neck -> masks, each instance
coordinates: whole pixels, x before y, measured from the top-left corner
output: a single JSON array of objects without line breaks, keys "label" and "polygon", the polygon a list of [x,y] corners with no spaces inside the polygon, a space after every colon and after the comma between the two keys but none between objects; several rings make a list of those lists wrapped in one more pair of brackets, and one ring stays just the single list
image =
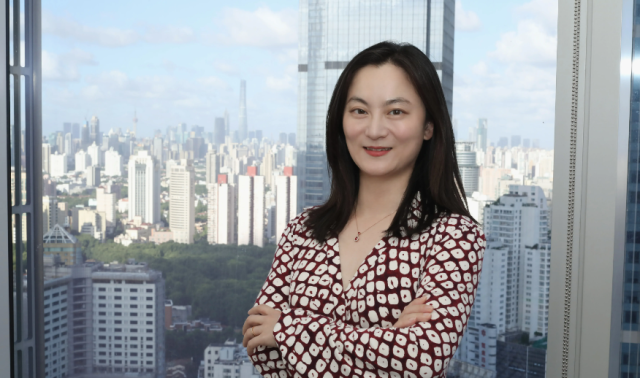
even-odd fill
[{"label": "neck", "polygon": [[391,177],[387,176],[372,176],[361,172],[358,196],[356,206],[358,219],[368,219],[373,222],[391,213],[391,219],[397,210],[406,189],[411,175],[411,171]]}]

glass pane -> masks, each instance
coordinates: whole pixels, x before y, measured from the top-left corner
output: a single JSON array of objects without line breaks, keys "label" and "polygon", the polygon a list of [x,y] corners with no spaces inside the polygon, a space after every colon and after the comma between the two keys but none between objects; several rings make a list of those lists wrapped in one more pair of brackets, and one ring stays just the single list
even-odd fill
[{"label": "glass pane", "polygon": [[[141,26],[138,18],[150,10],[139,4],[129,4],[123,17],[111,17],[115,5],[86,2],[67,7],[54,0],[42,1],[46,24],[43,36],[43,144],[43,203],[45,304],[61,310],[45,316],[45,330],[67,342],[47,341],[48,358],[66,353],[70,360],[48,364],[48,377],[91,373],[160,375],[184,368],[188,375],[210,378],[214,371],[233,376],[259,372],[249,358],[240,330],[265,285],[275,258],[288,242],[284,230],[306,207],[325,204],[331,192],[331,179],[327,171],[327,112],[336,83],[355,54],[384,39],[411,43],[430,59],[443,90],[444,97],[456,143],[451,142],[470,215],[481,225],[487,240],[482,272],[465,318],[465,336],[449,341],[439,365],[451,377],[482,376],[545,375],[550,259],[549,219],[552,199],[556,26],[555,2],[513,1],[505,3],[407,0],[391,1],[337,0],[242,3],[231,7],[188,0],[180,10],[160,3],[153,11],[153,22]],[[372,216],[359,218],[361,232],[378,220]],[[391,133],[378,141],[393,143],[402,136]],[[360,327],[360,322],[344,318],[344,322]]]}]

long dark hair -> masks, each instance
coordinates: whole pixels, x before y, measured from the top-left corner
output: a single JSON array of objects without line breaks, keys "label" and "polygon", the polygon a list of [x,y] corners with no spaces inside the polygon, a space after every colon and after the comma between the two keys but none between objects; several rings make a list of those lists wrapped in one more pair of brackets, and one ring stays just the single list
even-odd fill
[{"label": "long dark hair", "polygon": [[[423,142],[402,200],[386,234],[401,237],[403,228],[408,235],[428,229],[439,215],[455,213],[473,218],[469,213],[456,157],[454,134],[444,95],[436,69],[424,53],[411,44],[385,41],[374,45],[357,54],[346,66],[336,83],[328,109],[326,124],[326,151],[329,173],[332,181],[330,198],[324,204],[310,209],[305,223],[312,231],[313,238],[320,241],[337,236],[346,225],[354,209],[359,191],[359,170],[348,150],[343,129],[343,115],[350,86],[356,73],[362,68],[369,65],[380,66],[389,62],[405,71],[425,106],[426,122],[432,122],[434,126],[432,138]],[[409,224],[411,205],[416,193],[420,193],[421,211],[420,218],[412,228]]]}]

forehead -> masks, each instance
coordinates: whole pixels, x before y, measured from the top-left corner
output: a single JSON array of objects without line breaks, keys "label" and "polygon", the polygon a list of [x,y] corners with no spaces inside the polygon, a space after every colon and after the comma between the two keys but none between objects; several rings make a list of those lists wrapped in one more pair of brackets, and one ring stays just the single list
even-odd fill
[{"label": "forehead", "polygon": [[379,66],[369,65],[362,68],[356,73],[348,91],[348,96],[357,96],[367,100],[377,100],[384,101],[394,97],[404,97],[410,99],[418,99],[419,97],[406,72],[401,68],[389,63]]}]

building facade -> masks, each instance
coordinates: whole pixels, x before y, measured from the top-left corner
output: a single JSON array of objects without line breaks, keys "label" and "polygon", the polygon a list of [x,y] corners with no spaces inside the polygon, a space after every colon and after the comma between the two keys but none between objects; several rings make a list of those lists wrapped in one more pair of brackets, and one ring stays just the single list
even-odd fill
[{"label": "building facade", "polygon": [[189,244],[193,243],[195,232],[195,173],[192,161],[188,160],[181,160],[179,165],[172,165],[169,174],[169,189],[170,193],[169,212],[169,219],[170,227],[175,242]]},{"label": "building facade", "polygon": [[131,220],[137,216],[141,217],[143,223],[150,223],[155,224],[160,222],[160,183],[161,165],[146,151],[139,151],[137,155],[131,155],[128,167],[128,183],[129,187],[128,191],[129,205],[128,219]]},{"label": "building facade", "polygon": [[265,213],[264,200],[264,176],[257,176],[257,166],[249,166],[247,169],[247,175],[240,175],[238,178],[238,225],[237,231],[238,235],[238,245],[255,245],[260,247],[264,246]]}]

